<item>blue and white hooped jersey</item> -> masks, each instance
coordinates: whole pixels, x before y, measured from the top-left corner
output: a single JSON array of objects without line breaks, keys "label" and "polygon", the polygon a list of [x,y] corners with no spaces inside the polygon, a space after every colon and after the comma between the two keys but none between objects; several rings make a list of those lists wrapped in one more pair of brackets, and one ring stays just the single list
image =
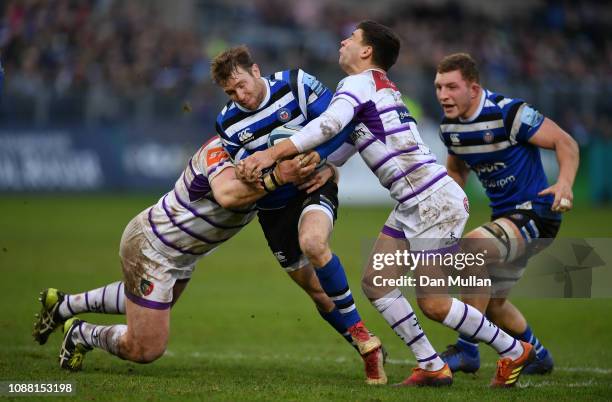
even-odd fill
[{"label": "blue and white hooped jersey", "polygon": [[537,193],[549,186],[543,168],[539,148],[527,141],[538,131],[544,120],[544,116],[521,99],[512,99],[483,89],[479,108],[473,117],[467,120],[443,118],[440,128],[440,136],[447,148],[449,154],[459,157],[475,172],[485,189],[494,216],[513,209],[532,209],[542,217],[550,219],[560,219],[560,214],[554,213],[550,210],[554,197],[550,195],[539,197]]},{"label": "blue and white hooped jersey", "polygon": [[[250,111],[231,101],[226,105],[218,116],[216,122],[216,129],[223,143],[224,147],[234,161],[238,161],[257,151],[263,150],[268,147],[268,136],[273,129],[282,125],[302,126],[317,117],[327,109],[333,94],[313,76],[300,69],[279,71],[268,77],[261,77],[266,86],[266,95],[260,107],[254,111]],[[256,202],[259,209],[274,209],[282,207],[299,192],[293,184],[287,184]],[[315,149],[323,159],[342,144],[346,139],[351,128],[347,128],[346,135],[341,134]]]}]

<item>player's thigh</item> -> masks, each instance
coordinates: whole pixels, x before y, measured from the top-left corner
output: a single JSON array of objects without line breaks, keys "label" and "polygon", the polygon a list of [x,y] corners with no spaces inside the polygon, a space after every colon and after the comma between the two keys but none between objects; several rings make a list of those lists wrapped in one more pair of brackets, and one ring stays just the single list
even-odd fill
[{"label": "player's thigh", "polygon": [[124,278],[126,299],[139,306],[151,309],[163,310],[171,307],[183,290],[193,271],[193,266],[180,268],[170,260],[155,250],[144,234],[137,217],[130,222],[126,228],[122,237],[120,247],[120,255]]},{"label": "player's thigh", "polygon": [[170,307],[162,309],[157,309],[141,306],[126,298],[126,316],[128,328],[126,335],[128,344],[130,349],[137,354],[148,355],[146,360],[152,360],[162,354],[165,350],[169,337],[170,319]]},{"label": "player's thigh", "polygon": [[513,221],[505,217],[501,217],[491,222],[486,223],[469,232],[465,235],[461,245],[463,251],[475,253],[484,253],[486,256],[486,262],[490,264],[511,261],[522,255],[525,250],[525,242],[521,235],[518,227]]},{"label": "player's thigh", "polygon": [[310,240],[327,242],[331,233],[337,214],[338,204],[337,193],[338,191],[337,186],[333,181],[329,181],[310,195],[309,193],[302,204],[298,224],[298,232],[300,243],[304,243]]},{"label": "player's thigh", "polygon": [[396,255],[402,255],[407,249],[407,239],[380,232],[371,251],[363,273],[361,285],[364,293],[370,300],[378,299],[386,295],[393,290],[397,288],[396,284],[398,279],[409,273],[409,266],[402,264],[403,260],[397,261]]}]

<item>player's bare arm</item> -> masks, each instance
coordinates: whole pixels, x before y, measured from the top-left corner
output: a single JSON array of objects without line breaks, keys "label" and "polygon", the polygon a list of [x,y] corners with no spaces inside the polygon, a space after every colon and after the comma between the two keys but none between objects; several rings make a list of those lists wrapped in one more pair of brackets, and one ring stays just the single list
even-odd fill
[{"label": "player's bare arm", "polygon": [[[239,179],[236,173],[237,169],[231,168],[227,168],[212,179],[211,185],[215,198],[220,205],[225,208],[238,208],[246,206],[256,201],[267,193],[262,184],[259,180],[255,182],[246,182]],[[291,160],[282,161],[273,171],[274,176],[279,186],[290,182],[300,182],[311,176],[319,160],[317,153],[317,157],[309,157],[310,163],[304,166],[299,163],[301,159],[295,158]]]},{"label": "player's bare arm", "polygon": [[450,176],[464,189],[470,171],[466,163],[456,156],[448,154],[447,159],[446,166],[449,177]]},{"label": "player's bare arm", "polygon": [[565,212],[571,210],[573,205],[573,194],[572,189],[579,163],[579,149],[575,140],[552,120],[546,118],[539,129],[529,140],[530,143],[541,148],[554,150],[556,155],[559,166],[559,175],[556,183],[540,192],[538,196],[553,194],[555,198],[551,210],[558,212]]}]

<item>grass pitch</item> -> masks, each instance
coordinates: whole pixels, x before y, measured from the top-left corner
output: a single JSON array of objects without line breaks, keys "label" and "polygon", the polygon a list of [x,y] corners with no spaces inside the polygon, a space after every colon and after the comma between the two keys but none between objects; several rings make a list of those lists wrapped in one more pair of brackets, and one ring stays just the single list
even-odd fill
[{"label": "grass pitch", "polygon": [[[34,314],[40,308],[36,300],[41,289],[52,286],[71,293],[95,288],[121,278],[117,252],[122,231],[131,217],[157,200],[157,196],[13,196],[0,198],[0,271],[4,277],[0,301],[0,381],[74,381],[78,400],[286,400],[313,401],[324,400],[375,401],[398,400],[549,400],[563,401],[612,399],[612,323],[610,319],[612,300],[515,299],[539,337],[552,352],[557,364],[554,374],[544,377],[522,377],[518,389],[490,390],[487,386],[494,371],[495,356],[489,348],[481,347],[483,366],[476,376],[458,374],[451,389],[395,389],[391,387],[369,387],[363,384],[362,364],[356,353],[319,317],[306,295],[283,273],[271,255],[256,222],[210,256],[202,259],[188,288],[172,312],[171,337],[167,354],[154,364],[142,365],[126,362],[96,350],[87,355],[82,373],[60,372],[57,359],[61,336],[55,333],[43,348],[34,343],[30,335]],[[412,355],[360,293],[359,280],[364,252],[362,244],[376,235],[391,208],[341,208],[332,246],[345,264],[359,309],[368,326],[380,336],[391,354],[387,372],[391,383],[403,380],[414,365]],[[612,210],[578,208],[566,217],[560,236],[569,237],[612,237],[607,223],[612,222]],[[455,333],[421,316],[421,323],[438,352],[455,339]],[[487,220],[487,207],[473,204],[469,228]],[[124,322],[124,317],[88,314],[83,318],[98,323]]]}]

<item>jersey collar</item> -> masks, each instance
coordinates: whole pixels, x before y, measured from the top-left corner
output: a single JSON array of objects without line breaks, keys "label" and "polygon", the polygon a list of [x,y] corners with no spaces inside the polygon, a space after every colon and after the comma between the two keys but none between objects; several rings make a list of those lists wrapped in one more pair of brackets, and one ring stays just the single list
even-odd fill
[{"label": "jersey collar", "polygon": [[481,113],[484,106],[485,101],[488,95],[488,91],[486,89],[482,88],[480,92],[480,97],[479,106],[472,116],[469,117],[465,119],[459,117],[459,121],[462,122],[470,122],[476,119]]},{"label": "jersey collar", "polygon": [[369,68],[363,71],[364,72],[373,71],[377,71],[383,73],[385,75],[387,75],[387,72],[380,68],[372,67],[374,68]]}]

